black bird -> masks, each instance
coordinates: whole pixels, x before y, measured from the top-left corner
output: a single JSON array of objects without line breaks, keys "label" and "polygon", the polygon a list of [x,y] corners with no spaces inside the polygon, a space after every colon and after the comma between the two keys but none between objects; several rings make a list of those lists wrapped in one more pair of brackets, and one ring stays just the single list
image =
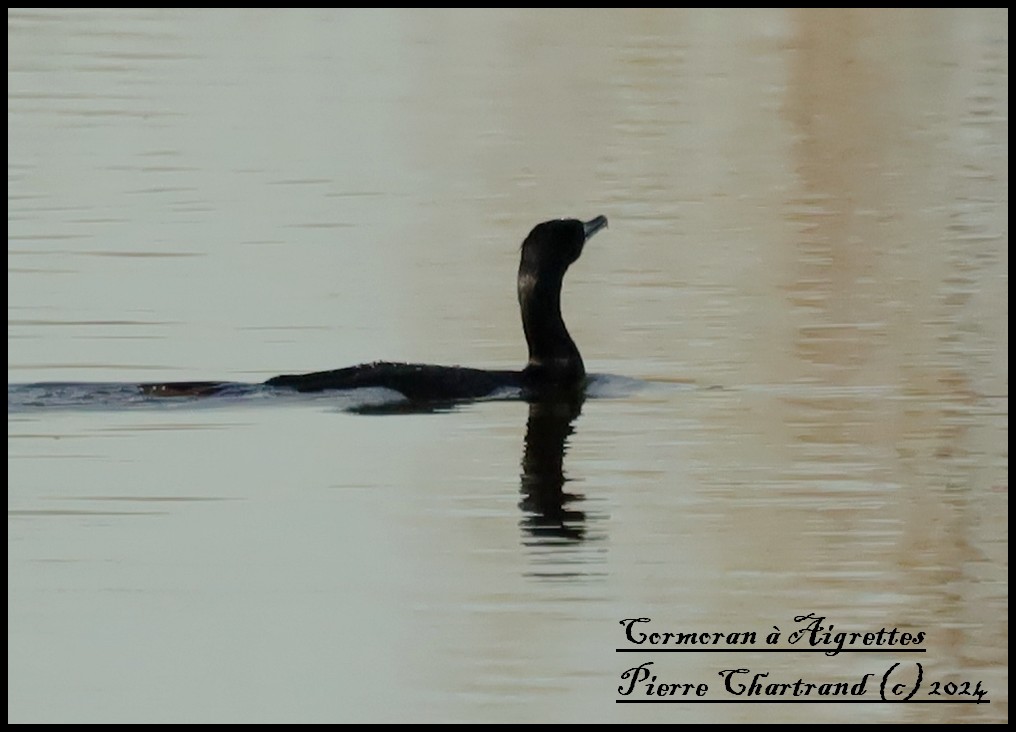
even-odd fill
[{"label": "black bird", "polygon": [[[502,389],[518,389],[527,400],[581,391],[585,383],[586,373],[579,350],[568,332],[561,315],[560,298],[564,275],[570,265],[578,259],[587,240],[608,223],[604,215],[586,222],[575,219],[552,220],[536,225],[523,242],[517,282],[518,296],[529,355],[527,366],[520,371],[474,369],[466,367],[378,362],[334,370],[273,377],[264,383],[269,386],[307,392],[375,387],[385,387],[399,392],[414,403],[439,403],[481,398]],[[230,385],[219,382],[182,382],[142,385],[143,393],[160,396],[177,396],[215,394]]]}]

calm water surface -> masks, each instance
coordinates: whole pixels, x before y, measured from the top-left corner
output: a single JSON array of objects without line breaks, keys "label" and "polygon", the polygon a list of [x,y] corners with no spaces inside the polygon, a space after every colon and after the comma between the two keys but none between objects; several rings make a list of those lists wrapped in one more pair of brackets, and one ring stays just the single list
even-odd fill
[{"label": "calm water surface", "polygon": [[[979,11],[455,12],[359,11],[8,11],[8,721],[33,721],[1000,721],[1008,719],[1008,10]],[[487,401],[436,414],[359,415],[377,394],[41,408],[23,404],[23,384],[212,379],[258,382],[278,373],[339,367],[378,358],[517,369],[526,355],[513,290],[519,243],[534,223],[554,216],[610,217],[565,281],[564,315],[592,373],[605,375],[582,406]],[[616,704],[625,670],[650,661],[658,682],[708,684],[708,699],[736,702],[717,672],[745,667],[773,682],[855,683],[870,673],[865,700],[875,700],[882,674],[899,661],[901,682],[912,681],[923,664],[922,699],[972,700],[973,696],[929,696],[931,681],[980,684],[991,704]],[[759,653],[765,634],[811,612],[844,631],[923,631],[925,652],[840,653]],[[756,646],[725,653],[630,653],[621,619],[645,617],[658,632],[758,632]]]}]

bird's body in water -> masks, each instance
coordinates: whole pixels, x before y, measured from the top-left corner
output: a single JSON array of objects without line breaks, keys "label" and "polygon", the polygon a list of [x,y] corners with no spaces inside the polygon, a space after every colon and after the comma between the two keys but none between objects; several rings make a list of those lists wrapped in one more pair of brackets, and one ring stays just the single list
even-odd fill
[{"label": "bird's body in water", "polygon": [[[586,374],[582,358],[563,321],[559,304],[564,275],[570,265],[578,259],[588,238],[607,225],[607,217],[599,216],[587,222],[571,219],[552,220],[537,225],[523,241],[517,284],[523,327],[529,350],[528,364],[520,371],[475,369],[467,367],[378,362],[327,371],[273,377],[265,385],[304,393],[380,386],[399,392],[412,402],[423,403],[448,402],[482,398],[504,389],[517,390],[527,399],[578,392],[584,387]],[[144,393],[157,396],[190,396],[216,393],[230,385],[220,382],[180,382],[142,385]]]}]

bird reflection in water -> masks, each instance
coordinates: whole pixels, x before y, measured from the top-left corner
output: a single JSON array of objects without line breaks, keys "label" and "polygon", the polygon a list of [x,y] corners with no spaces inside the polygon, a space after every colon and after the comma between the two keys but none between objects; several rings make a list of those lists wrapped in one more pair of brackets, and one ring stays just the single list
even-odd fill
[{"label": "bird reflection in water", "polygon": [[530,402],[522,463],[520,508],[524,514],[520,524],[523,530],[540,544],[582,542],[586,534],[586,514],[573,505],[584,500],[584,495],[565,492],[566,479],[563,464],[569,436],[573,434],[575,421],[580,414],[584,398],[580,393],[563,399]]}]

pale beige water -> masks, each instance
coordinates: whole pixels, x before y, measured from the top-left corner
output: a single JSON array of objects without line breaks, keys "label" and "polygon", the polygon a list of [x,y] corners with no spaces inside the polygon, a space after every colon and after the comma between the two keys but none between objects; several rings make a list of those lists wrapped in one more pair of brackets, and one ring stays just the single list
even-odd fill
[{"label": "pale beige water", "polygon": [[[8,11],[8,383],[223,378],[255,382],[280,372],[336,367],[379,358],[511,368],[525,358],[513,283],[519,241],[535,222],[558,215],[611,218],[566,279],[565,316],[591,371],[653,381],[653,385],[586,402],[562,458],[572,541],[536,531],[520,485],[529,407],[518,402],[479,403],[448,414],[374,417],[344,413],[335,399],[138,410],[8,411],[8,721],[998,721],[1008,719],[1008,11],[468,11],[30,11]],[[780,680],[852,681],[916,657],[905,654],[623,654],[622,618],[649,616],[661,631],[768,630],[814,611],[844,630],[910,629],[928,634],[922,661],[928,680],[982,681],[991,705],[615,705],[622,670],[651,659],[663,680],[705,682],[722,699],[719,669],[746,667]]]}]

